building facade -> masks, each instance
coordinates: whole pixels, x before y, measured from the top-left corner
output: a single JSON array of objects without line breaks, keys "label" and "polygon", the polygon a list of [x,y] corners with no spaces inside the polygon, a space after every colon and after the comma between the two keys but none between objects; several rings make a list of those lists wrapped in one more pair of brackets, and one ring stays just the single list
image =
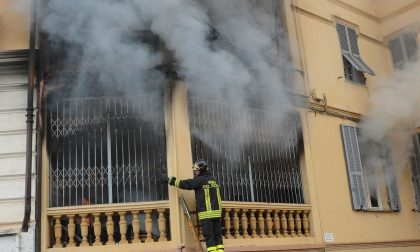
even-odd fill
[{"label": "building facade", "polygon": [[[412,131],[414,142],[406,163],[389,161],[391,150],[373,145],[365,147],[362,118],[369,114],[374,104],[372,99],[382,80],[406,69],[417,60],[420,28],[420,0],[393,1],[389,0],[300,0],[266,1],[252,1],[252,6],[265,10],[277,51],[269,56],[288,62],[286,82],[293,106],[286,114],[276,101],[282,94],[264,92],[265,85],[243,89],[245,94],[253,94],[248,104],[219,98],[212,88],[197,87],[181,74],[179,57],[156,31],[141,31],[138,40],[163,54],[166,61],[155,68],[165,76],[142,88],[143,92],[122,92],[111,85],[101,89],[94,85],[81,92],[75,84],[80,78],[89,83],[107,82],[115,76],[80,75],[80,58],[69,58],[68,54],[81,51],[77,39],[54,41],[53,35],[63,36],[50,25],[44,8],[50,1],[37,1],[36,29],[29,27],[31,8],[17,8],[10,0],[0,3],[0,173],[0,233],[1,251],[128,251],[194,251],[194,241],[179,200],[185,198],[199,233],[200,229],[196,219],[193,193],[169,188],[164,180],[169,175],[184,178],[192,178],[191,163],[201,157],[208,161],[214,175],[222,185],[224,240],[227,251],[417,251],[420,247],[418,206],[420,197],[420,146],[415,126]],[[224,31],[216,26],[212,28],[207,42],[214,51],[232,41],[220,39]],[[366,154],[377,148],[382,155],[372,169]],[[22,221],[28,212],[28,199],[32,202],[28,232],[22,228]],[[34,108],[33,136],[28,137],[27,115],[31,118],[31,104]],[[128,77],[135,69],[119,68],[120,63],[112,66]],[[32,105],[28,100],[28,92],[33,94]],[[99,72],[108,70],[105,62]],[[38,27],[48,27],[50,34]],[[32,146],[27,146],[28,139],[32,139]],[[36,78],[29,77],[36,71]]]}]

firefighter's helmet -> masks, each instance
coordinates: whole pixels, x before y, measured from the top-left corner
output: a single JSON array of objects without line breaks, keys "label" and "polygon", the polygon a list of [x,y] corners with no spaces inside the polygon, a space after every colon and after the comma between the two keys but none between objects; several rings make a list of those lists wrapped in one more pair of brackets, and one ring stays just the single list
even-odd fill
[{"label": "firefighter's helmet", "polygon": [[208,170],[208,165],[206,161],[200,159],[195,162],[193,166],[193,170],[203,172],[207,172]]}]

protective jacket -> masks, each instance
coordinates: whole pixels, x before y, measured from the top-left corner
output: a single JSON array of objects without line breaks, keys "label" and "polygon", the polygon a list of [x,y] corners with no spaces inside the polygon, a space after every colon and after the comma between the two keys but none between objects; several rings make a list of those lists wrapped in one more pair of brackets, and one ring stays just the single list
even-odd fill
[{"label": "protective jacket", "polygon": [[195,191],[195,194],[197,209],[199,220],[217,218],[221,218],[222,210],[221,206],[220,187],[215,178],[207,173],[202,174],[194,178],[185,180],[176,179],[174,185],[180,189],[193,190]]}]

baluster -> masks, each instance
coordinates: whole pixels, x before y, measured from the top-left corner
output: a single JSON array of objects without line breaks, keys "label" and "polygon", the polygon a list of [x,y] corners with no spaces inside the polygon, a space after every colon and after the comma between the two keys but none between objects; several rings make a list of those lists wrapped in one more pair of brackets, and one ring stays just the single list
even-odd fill
[{"label": "baluster", "polygon": [[108,241],[108,245],[115,243],[113,235],[114,231],[114,224],[112,216],[113,218],[113,213],[111,212],[107,212],[106,214],[107,218],[106,227],[107,227]]},{"label": "baluster", "polygon": [[240,236],[239,229],[239,220],[238,213],[239,209],[234,209],[233,218],[234,235],[234,238],[237,239],[242,238],[242,236]]},{"label": "baluster", "polygon": [[251,208],[250,218],[251,234],[252,239],[257,237],[256,226],[256,221],[255,214],[256,210],[252,209]]},{"label": "baluster", "polygon": [[297,236],[300,237],[302,237],[303,236],[301,230],[302,226],[302,222],[300,216],[300,215],[302,211],[299,211],[299,210],[295,212],[295,223],[297,232]]},{"label": "baluster", "polygon": [[61,241],[62,229],[61,220],[61,216],[53,216],[53,217],[55,220],[54,230],[55,240],[53,247],[62,247]]},{"label": "baluster", "polygon": [[291,237],[295,237],[296,236],[295,229],[294,221],[293,212],[291,209],[289,212],[288,210],[288,223]]},{"label": "baluster", "polygon": [[274,212],[274,223],[275,233],[275,237],[277,237],[277,238],[281,236],[280,229],[280,219],[278,215],[279,211],[280,210],[275,209]]},{"label": "baluster", "polygon": [[225,224],[226,233],[225,238],[227,239],[231,239],[232,237],[230,233],[231,226],[230,219],[230,213],[231,209],[225,209],[225,214],[224,218]]},{"label": "baluster", "polygon": [[141,243],[141,241],[139,237],[140,222],[139,217],[139,212],[137,211],[132,211],[133,220],[132,224],[133,228],[133,238],[132,243]]},{"label": "baluster", "polygon": [[164,213],[165,213],[165,209],[158,209],[159,217],[158,219],[159,227],[160,234],[159,241],[167,241],[166,226],[166,219]]},{"label": "baluster", "polygon": [[267,210],[266,213],[266,224],[268,232],[268,237],[271,238],[273,237],[273,233],[272,231],[273,225],[273,221],[271,217],[271,214],[272,210]]},{"label": "baluster", "polygon": [[75,215],[69,215],[68,218],[68,231],[69,241],[67,245],[67,247],[74,247],[76,245],[75,242],[74,237],[75,239],[75,223],[74,218],[75,220]]},{"label": "baluster", "polygon": [[283,236],[285,237],[289,237],[288,229],[287,224],[286,212],[285,210],[281,210],[281,220],[280,218],[281,223],[281,227],[283,232]]},{"label": "baluster", "polygon": [[120,214],[120,219],[119,223],[121,239],[120,238],[119,244],[127,244],[128,242],[126,235],[127,231],[126,213],[125,211],[121,211],[123,212],[118,212],[119,216]]},{"label": "baluster", "polygon": [[152,237],[152,228],[153,230],[151,214],[152,210],[146,210],[144,211],[146,216],[145,217],[145,226],[147,234],[145,242],[152,242],[154,241]]},{"label": "baluster", "polygon": [[310,235],[309,228],[309,221],[308,217],[309,211],[305,210],[303,212],[303,231],[305,236],[309,236]]},{"label": "baluster", "polygon": [[80,244],[80,246],[88,246],[89,244],[87,239],[88,231],[87,214],[81,214],[81,225],[80,223],[81,230],[82,240]]},{"label": "baluster", "polygon": [[250,237],[248,233],[248,220],[246,215],[247,211],[246,209],[242,209],[241,221],[241,225],[243,230],[243,237],[246,238],[250,238]]},{"label": "baluster", "polygon": [[260,234],[260,238],[264,238],[266,237],[265,233],[264,224],[264,220],[263,216],[264,210],[258,210],[258,223]]},{"label": "baluster", "polygon": [[101,244],[101,226],[100,217],[100,213],[95,213],[93,214],[94,218],[94,232],[95,238],[94,245],[97,246]]}]

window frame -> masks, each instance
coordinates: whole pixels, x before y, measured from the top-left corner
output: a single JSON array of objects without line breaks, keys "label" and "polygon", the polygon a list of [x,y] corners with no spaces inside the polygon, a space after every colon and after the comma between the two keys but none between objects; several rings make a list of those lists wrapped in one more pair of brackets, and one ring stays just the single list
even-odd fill
[{"label": "window frame", "polygon": [[[409,30],[411,31],[407,31],[397,34],[399,35],[394,36],[388,40],[388,48],[391,58],[392,63],[394,68],[401,69],[403,68],[405,64],[411,62],[416,61],[419,57],[420,42],[418,38],[419,34],[419,32],[415,30]],[[407,46],[408,41],[407,43],[406,37],[411,35],[414,36],[414,40],[416,48],[417,48],[416,52],[413,56],[408,55]],[[391,47],[392,42],[393,43],[396,42],[400,49],[402,58],[400,61],[396,62],[394,60],[394,53]]]},{"label": "window frame", "polygon": [[[355,211],[400,211],[401,205],[397,183],[396,173],[392,166],[385,165],[379,168],[383,172],[383,176],[388,180],[386,182],[378,183],[377,177],[379,174],[376,168],[371,174],[364,166],[364,162],[360,148],[359,135],[359,128],[355,126],[345,125],[341,124],[340,127],[342,138],[344,156],[346,165],[352,201],[352,206]],[[378,207],[373,207],[371,199],[372,194],[369,185],[375,188],[375,192],[378,203]],[[385,209],[383,200],[384,190],[387,192],[386,199],[389,203],[388,207]],[[373,180],[374,185],[371,185]]]},{"label": "window frame", "polygon": [[352,83],[359,84],[366,84],[366,79],[364,73],[375,75],[374,71],[361,59],[358,43],[358,33],[356,29],[349,25],[338,20],[335,24],[342,56],[344,79]]}]

